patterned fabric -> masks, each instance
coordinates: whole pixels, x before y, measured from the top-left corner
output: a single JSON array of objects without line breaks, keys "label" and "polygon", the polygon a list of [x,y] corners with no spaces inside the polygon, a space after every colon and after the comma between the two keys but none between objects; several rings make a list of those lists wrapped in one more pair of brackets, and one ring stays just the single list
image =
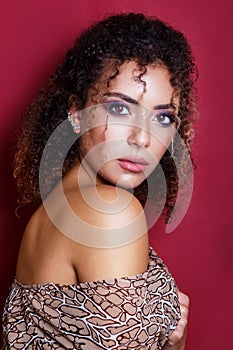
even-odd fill
[{"label": "patterned fabric", "polygon": [[12,284],[3,313],[3,337],[4,349],[72,349],[91,350],[107,349],[116,350],[162,349],[171,331],[175,328],[180,316],[180,312],[176,287],[174,280],[164,264],[150,247],[150,259],[147,271],[138,275],[116,279],[82,283],[71,285],[61,285],[53,283],[39,284],[27,286],[23,285],[16,280]]}]

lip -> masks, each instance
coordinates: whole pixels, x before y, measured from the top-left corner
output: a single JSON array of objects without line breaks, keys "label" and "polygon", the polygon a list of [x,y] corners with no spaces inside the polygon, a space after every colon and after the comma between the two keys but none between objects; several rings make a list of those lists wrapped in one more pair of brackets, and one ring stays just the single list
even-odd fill
[{"label": "lip", "polygon": [[135,173],[139,173],[144,172],[146,167],[148,164],[148,162],[143,158],[133,157],[129,156],[131,157],[122,158],[118,159],[118,162],[122,169]]}]

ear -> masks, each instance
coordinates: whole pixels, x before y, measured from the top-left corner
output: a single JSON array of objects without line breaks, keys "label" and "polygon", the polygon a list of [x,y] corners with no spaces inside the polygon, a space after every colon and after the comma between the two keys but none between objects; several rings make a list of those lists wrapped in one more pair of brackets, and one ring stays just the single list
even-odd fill
[{"label": "ear", "polygon": [[71,124],[71,126],[72,126],[75,133],[79,134],[80,132],[80,121],[79,117],[78,110],[74,108],[71,108],[68,113],[68,119]]}]

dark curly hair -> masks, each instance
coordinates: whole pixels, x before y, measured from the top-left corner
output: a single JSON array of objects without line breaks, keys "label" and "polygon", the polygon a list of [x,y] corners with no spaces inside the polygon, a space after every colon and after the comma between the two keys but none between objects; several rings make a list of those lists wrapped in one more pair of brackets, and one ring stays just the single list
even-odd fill
[{"label": "dark curly hair", "polygon": [[[20,205],[35,202],[40,203],[41,199],[39,187],[39,165],[44,148],[50,136],[58,125],[62,123],[67,117],[67,111],[74,106],[79,109],[84,108],[90,88],[94,89],[101,77],[105,73],[108,62],[114,62],[114,71],[108,79],[108,83],[118,75],[120,66],[127,61],[135,61],[145,74],[146,66],[153,63],[158,63],[166,66],[171,74],[170,82],[179,97],[179,116],[181,120],[179,131],[182,141],[175,144],[175,154],[179,155],[179,165],[185,169],[185,152],[190,156],[190,142],[193,137],[193,124],[196,110],[195,105],[195,81],[197,77],[197,73],[190,47],[183,34],[156,18],[148,17],[142,14],[127,13],[111,16],[95,24],[81,34],[76,40],[72,49],[67,52],[64,62],[59,65],[47,84],[39,93],[37,98],[30,106],[23,116],[18,139],[18,149],[16,154],[14,175],[17,181]],[[179,181],[174,161],[170,155],[170,151],[166,151],[160,162],[167,182],[167,195],[165,208],[167,217],[171,214],[177,195]],[[48,158],[48,164],[53,161],[53,173],[42,174],[45,181],[46,195],[52,190],[59,179],[56,169],[60,155],[56,153],[53,160]],[[69,150],[63,168],[63,176],[69,171],[77,158],[78,141],[76,141]],[[146,180],[135,190],[135,194],[144,205],[147,198],[147,189]],[[68,136],[65,129],[57,142],[61,144],[63,139]],[[182,145],[186,145],[185,151],[180,152]]]}]

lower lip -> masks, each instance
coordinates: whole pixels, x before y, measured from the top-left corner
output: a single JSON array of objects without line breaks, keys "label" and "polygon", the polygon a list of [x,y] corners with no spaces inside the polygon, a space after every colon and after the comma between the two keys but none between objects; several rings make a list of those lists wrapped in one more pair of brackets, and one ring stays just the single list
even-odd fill
[{"label": "lower lip", "polygon": [[135,163],[125,160],[118,160],[119,165],[125,170],[135,173],[139,173],[144,172],[146,166],[142,164]]}]

